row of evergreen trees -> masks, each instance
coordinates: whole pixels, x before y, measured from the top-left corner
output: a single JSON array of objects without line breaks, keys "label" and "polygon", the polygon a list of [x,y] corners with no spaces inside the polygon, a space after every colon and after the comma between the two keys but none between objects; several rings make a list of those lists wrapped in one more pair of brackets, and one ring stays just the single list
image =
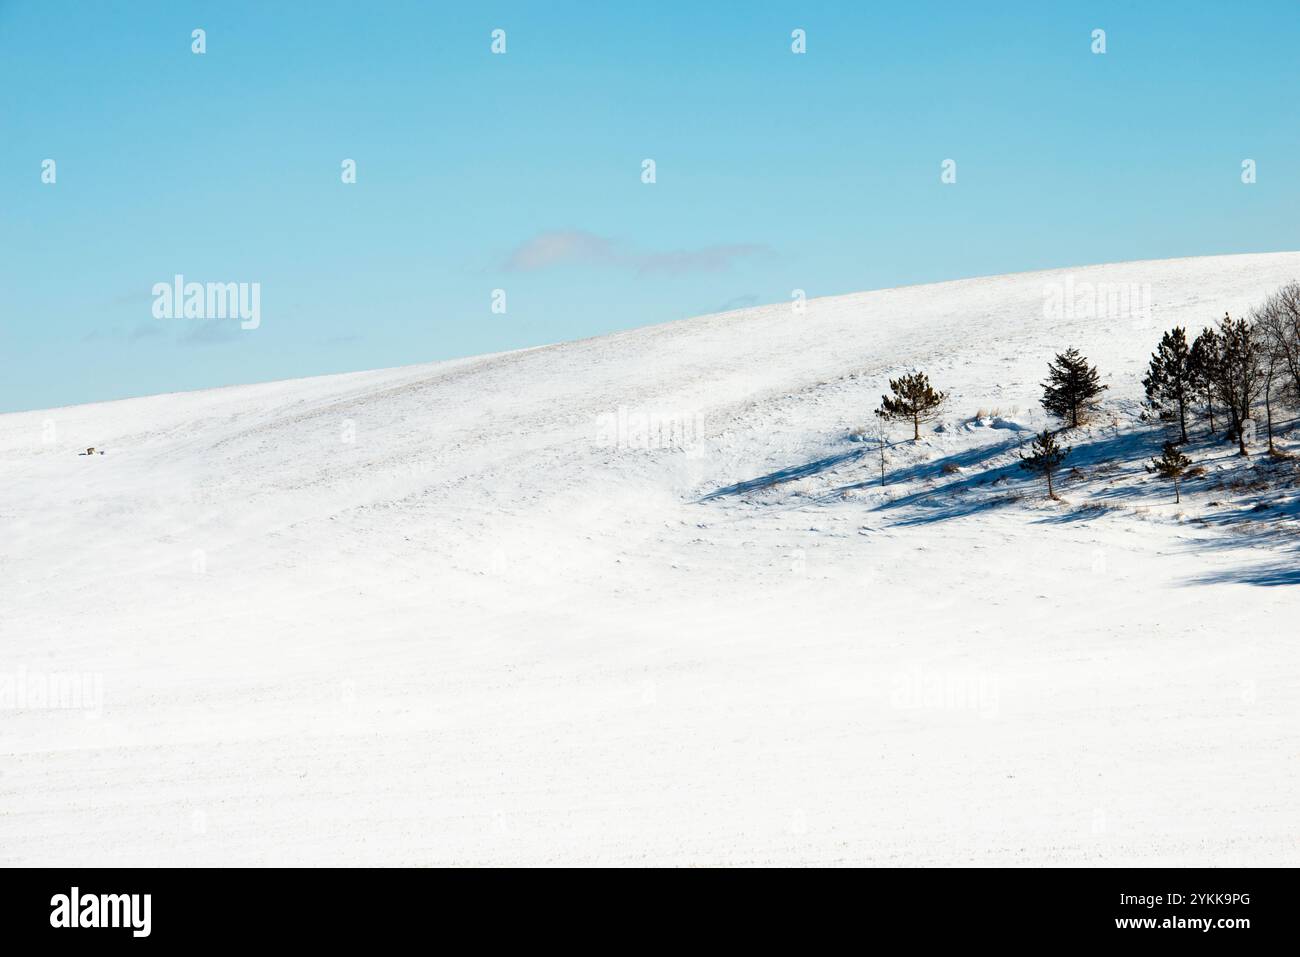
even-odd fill
[{"label": "row of evergreen trees", "polygon": [[[1108,387],[1100,383],[1098,370],[1072,346],[1050,362],[1048,378],[1043,384],[1044,393],[1041,403],[1048,412],[1062,419],[1065,428],[1076,428],[1085,422],[1101,395]],[[885,421],[906,421],[914,426],[913,440],[919,439],[920,424],[937,416],[947,401],[949,394],[933,389],[925,372],[915,372],[889,382],[891,394],[883,396],[874,414]]]},{"label": "row of evergreen trees", "polygon": [[1216,409],[1226,438],[1237,443],[1240,455],[1249,455],[1247,444],[1254,427],[1254,411],[1263,404],[1269,453],[1275,454],[1273,428],[1277,404],[1294,404],[1300,396],[1300,282],[1282,287],[1246,318],[1232,319],[1227,313],[1215,326],[1207,327],[1188,345],[1186,330],[1179,326],[1165,333],[1150,362],[1147,376],[1143,379],[1148,405],[1164,418],[1178,423],[1182,443],[1187,443],[1189,421],[1198,413],[1206,419],[1210,435],[1216,435]]},{"label": "row of evergreen trees", "polygon": [[[1176,327],[1165,333],[1151,358],[1143,383],[1148,407],[1164,420],[1178,423],[1180,442],[1168,442],[1146,470],[1174,481],[1175,501],[1179,501],[1179,480],[1193,464],[1177,447],[1188,442],[1188,429],[1198,415],[1206,419],[1210,436],[1217,435],[1215,414],[1217,410],[1225,439],[1236,442],[1240,455],[1248,455],[1256,409],[1262,404],[1265,414],[1269,454],[1275,454],[1273,428],[1275,407],[1300,402],[1300,282],[1282,287],[1246,318],[1232,319],[1227,313],[1217,324],[1207,327],[1189,344],[1185,327]],[[1105,391],[1098,372],[1078,350],[1070,347],[1051,361],[1040,404],[1063,422],[1060,430],[1045,429],[1034,438],[1029,453],[1021,456],[1021,467],[1045,478],[1049,496],[1054,498],[1053,477],[1072,450],[1058,442],[1057,433],[1084,424]],[[931,386],[926,375],[918,371],[889,382],[891,394],[884,396],[875,414],[883,421],[900,420],[911,422],[917,440],[921,423],[937,416],[948,397]],[[883,440],[882,436],[882,481],[884,485]]]},{"label": "row of evergreen trees", "polygon": [[[1042,385],[1044,391],[1041,403],[1048,412],[1062,419],[1064,428],[1076,428],[1084,423],[1107,386],[1101,384],[1098,370],[1072,346],[1050,362],[1048,378]],[[932,387],[925,372],[915,372],[889,382],[890,395],[883,395],[875,414],[882,421],[907,421],[913,425],[913,440],[919,439],[919,424],[938,416],[949,395]],[[1021,466],[1045,477],[1049,496],[1054,497],[1053,476],[1071,450],[1059,444],[1050,429],[1035,437],[1030,454],[1022,457]],[[885,483],[884,462],[884,443],[881,436],[881,485]]]}]

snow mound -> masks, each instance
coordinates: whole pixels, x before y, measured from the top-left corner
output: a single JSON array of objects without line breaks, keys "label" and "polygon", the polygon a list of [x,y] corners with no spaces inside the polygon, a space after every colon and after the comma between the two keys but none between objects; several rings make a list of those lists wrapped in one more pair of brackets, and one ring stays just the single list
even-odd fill
[{"label": "snow mound", "polygon": [[1029,427],[1001,416],[986,416],[967,420],[964,424],[964,428],[969,431],[981,429],[998,429],[1019,432],[1030,431]]}]

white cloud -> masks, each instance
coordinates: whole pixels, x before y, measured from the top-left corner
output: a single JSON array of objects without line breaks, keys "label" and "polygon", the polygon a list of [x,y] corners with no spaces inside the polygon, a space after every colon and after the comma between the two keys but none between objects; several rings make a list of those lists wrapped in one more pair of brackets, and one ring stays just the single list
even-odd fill
[{"label": "white cloud", "polygon": [[516,247],[505,260],[504,269],[514,272],[532,272],[555,267],[574,266],[603,266],[631,270],[639,276],[658,274],[676,276],[690,273],[726,271],[737,261],[771,253],[771,248],[761,244],[720,244],[692,249],[661,251],[642,250],[610,238],[579,230],[554,230],[540,233]]}]

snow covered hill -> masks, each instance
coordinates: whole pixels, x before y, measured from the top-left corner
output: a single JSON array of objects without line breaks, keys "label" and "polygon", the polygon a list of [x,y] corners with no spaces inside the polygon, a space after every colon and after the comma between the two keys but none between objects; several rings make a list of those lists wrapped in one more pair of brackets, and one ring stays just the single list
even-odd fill
[{"label": "snow covered hill", "polygon": [[[1180,323],[1193,332],[1300,276],[1300,252],[1133,263],[976,279],[747,309],[554,346],[451,362],[0,416],[0,862],[11,864],[1299,864],[1295,810],[1300,679],[1296,474],[1290,460],[1242,459],[1197,431],[1190,455],[1204,468],[1175,507],[1168,485],[1142,471],[1163,429],[1140,419],[1141,373],[1163,330]],[[1018,445],[1048,421],[1036,403],[1049,358],[1071,344],[1101,367],[1105,413],[1076,434],[1058,504],[1016,465]],[[952,398],[915,444],[901,424],[891,434],[883,489],[876,445],[863,439],[888,378],[915,367]]]}]

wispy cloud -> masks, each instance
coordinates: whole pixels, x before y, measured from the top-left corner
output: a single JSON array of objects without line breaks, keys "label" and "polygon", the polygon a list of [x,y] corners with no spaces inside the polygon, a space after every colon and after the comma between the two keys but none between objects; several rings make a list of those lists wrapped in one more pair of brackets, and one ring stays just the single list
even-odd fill
[{"label": "wispy cloud", "polygon": [[194,320],[188,323],[186,330],[177,340],[180,344],[200,346],[227,344],[238,340],[241,332],[239,323],[226,320],[213,320]]},{"label": "wispy cloud", "polygon": [[[128,329],[118,325],[91,330],[82,336],[82,341],[88,343],[113,343],[133,345],[152,340],[163,340],[176,345],[216,345],[238,341],[242,330],[238,322],[227,320],[190,320],[170,322],[147,319]],[[359,337],[347,336],[331,341],[348,342]]]},{"label": "wispy cloud", "polygon": [[599,266],[631,270],[639,276],[658,275],[680,276],[691,273],[724,271],[732,267],[737,261],[771,253],[770,247],[762,244],[721,244],[690,249],[660,251],[644,250],[620,241],[581,230],[558,230],[542,232],[511,250],[503,265],[508,272],[532,272],[563,266]]},{"label": "wispy cloud", "polygon": [[616,262],[620,257],[614,241],[588,232],[570,230],[543,232],[516,247],[507,258],[504,266],[508,271],[529,272],[558,266],[595,264]]},{"label": "wispy cloud", "polygon": [[103,329],[92,329],[81,338],[83,342],[118,341],[134,344],[143,340],[163,337],[165,333],[157,321],[142,321],[130,330],[125,330],[119,326],[114,326]]},{"label": "wispy cloud", "polygon": [[159,323],[155,321],[138,323],[127,335],[127,342],[134,343],[146,339],[158,338],[164,336],[163,330],[159,327]]},{"label": "wispy cloud", "polygon": [[693,272],[718,272],[728,270],[735,261],[755,257],[772,251],[762,244],[724,244],[689,250],[682,250],[644,255],[637,272],[641,274],[662,273],[670,275],[678,275]]}]

